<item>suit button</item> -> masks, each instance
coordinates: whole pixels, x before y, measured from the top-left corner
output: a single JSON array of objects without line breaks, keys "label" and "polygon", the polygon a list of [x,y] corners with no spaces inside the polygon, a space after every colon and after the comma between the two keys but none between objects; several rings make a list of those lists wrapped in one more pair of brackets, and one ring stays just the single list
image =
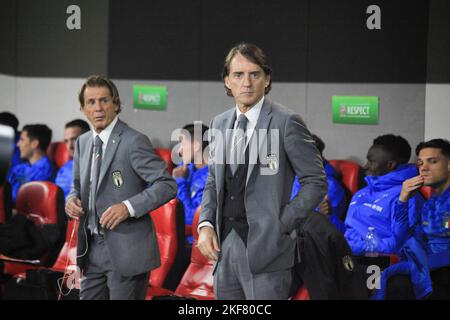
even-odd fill
[{"label": "suit button", "polygon": [[236,198],[233,196],[231,196],[230,199],[233,200]]}]

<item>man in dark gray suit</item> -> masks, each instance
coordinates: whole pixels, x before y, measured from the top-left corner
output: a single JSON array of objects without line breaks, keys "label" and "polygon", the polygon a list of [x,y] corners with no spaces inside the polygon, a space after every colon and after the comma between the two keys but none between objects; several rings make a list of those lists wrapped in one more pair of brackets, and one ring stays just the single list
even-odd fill
[{"label": "man in dark gray suit", "polygon": [[[233,48],[226,57],[222,75],[227,93],[234,98],[236,106],[213,119],[210,125],[210,155],[209,174],[202,201],[202,211],[200,217],[198,246],[203,255],[217,262],[214,271],[214,289],[216,299],[287,299],[291,289],[296,252],[295,227],[312,212],[327,192],[327,182],[320,155],[309,132],[300,116],[265,97],[271,88],[271,70],[261,49],[251,44],[243,43]],[[289,201],[295,174],[299,177],[302,189],[293,200]]]},{"label": "man in dark gray suit", "polygon": [[155,229],[148,211],[154,210],[176,196],[176,184],[169,174],[165,163],[156,155],[147,136],[129,127],[117,117],[121,107],[118,90],[112,81],[103,76],[90,76],[82,86],[79,96],[81,109],[91,124],[93,130],[82,135],[77,139],[73,160],[73,171],[74,179],[70,194],[67,196],[66,211],[71,218],[79,219],[77,257],[77,263],[83,272],[80,295],[80,299],[144,299],[148,285],[149,271],[160,266],[160,259]]}]

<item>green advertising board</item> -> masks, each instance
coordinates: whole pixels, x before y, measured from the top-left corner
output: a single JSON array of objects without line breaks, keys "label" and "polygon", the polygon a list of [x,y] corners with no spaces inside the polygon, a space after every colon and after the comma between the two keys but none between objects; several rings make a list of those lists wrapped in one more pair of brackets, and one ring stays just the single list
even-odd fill
[{"label": "green advertising board", "polygon": [[133,85],[133,104],[134,108],[140,109],[153,110],[166,110],[167,104],[167,86],[155,86]]},{"label": "green advertising board", "polygon": [[376,96],[332,96],[332,117],[333,123],[354,124],[365,124],[374,125],[378,124],[379,106],[379,98]]}]

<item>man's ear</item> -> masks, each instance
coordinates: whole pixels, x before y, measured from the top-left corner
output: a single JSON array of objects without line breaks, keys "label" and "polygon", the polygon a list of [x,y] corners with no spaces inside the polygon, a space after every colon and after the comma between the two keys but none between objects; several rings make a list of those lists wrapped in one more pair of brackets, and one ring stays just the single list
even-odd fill
[{"label": "man's ear", "polygon": [[398,164],[397,161],[393,160],[389,160],[387,163],[387,168],[390,170],[388,171],[392,171],[395,170]]},{"label": "man's ear", "polygon": [[231,90],[230,87],[229,82],[229,78],[227,75],[224,79],[224,84],[227,88]]},{"label": "man's ear", "polygon": [[37,139],[32,139],[30,142],[32,149],[38,149],[39,147],[39,140]]},{"label": "man's ear", "polygon": [[265,84],[265,88],[267,88],[269,86],[271,77],[272,76],[268,75],[267,74]]}]

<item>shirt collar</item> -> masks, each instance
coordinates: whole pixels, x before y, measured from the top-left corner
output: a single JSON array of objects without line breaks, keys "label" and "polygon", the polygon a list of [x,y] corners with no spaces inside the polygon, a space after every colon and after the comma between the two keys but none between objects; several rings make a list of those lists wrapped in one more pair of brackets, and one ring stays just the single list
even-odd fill
[{"label": "shirt collar", "polygon": [[[264,102],[264,95],[260,100],[259,102],[258,102],[248,111],[245,114],[249,122],[249,126],[252,127],[256,126],[257,121]],[[237,105],[236,106],[236,119],[238,119],[241,114],[243,114],[239,109]]]},{"label": "shirt collar", "polygon": [[96,136],[99,136],[102,141],[105,147],[108,142],[108,141],[113,129],[116,124],[118,120],[118,116],[116,116],[112,122],[104,129],[99,133],[95,132],[95,130],[93,130],[93,138],[95,141]]}]

